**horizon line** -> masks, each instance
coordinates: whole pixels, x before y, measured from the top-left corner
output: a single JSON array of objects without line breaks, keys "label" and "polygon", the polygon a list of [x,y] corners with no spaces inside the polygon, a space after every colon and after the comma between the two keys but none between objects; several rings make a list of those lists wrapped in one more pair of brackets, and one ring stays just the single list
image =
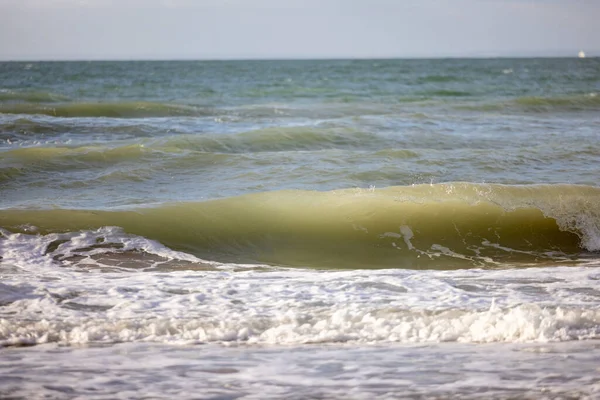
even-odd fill
[{"label": "horizon line", "polygon": [[243,57],[222,58],[214,57],[200,58],[190,57],[156,58],[152,57],[128,58],[43,58],[10,58],[4,59],[0,58],[0,62],[157,62],[161,61],[166,62],[191,61],[216,62],[241,61],[347,61],[390,60],[433,60],[456,59],[565,59],[577,59],[600,58],[594,54],[598,53],[592,51],[593,55],[588,55],[584,58],[580,58],[576,55],[537,55],[533,56],[519,55],[479,55],[457,56],[408,56],[398,57],[394,56],[352,57]]}]

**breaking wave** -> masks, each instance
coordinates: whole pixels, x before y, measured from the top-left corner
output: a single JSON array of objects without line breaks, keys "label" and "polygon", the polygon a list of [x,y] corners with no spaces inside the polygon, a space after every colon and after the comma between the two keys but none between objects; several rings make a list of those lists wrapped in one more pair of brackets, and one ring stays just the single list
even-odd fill
[{"label": "breaking wave", "polygon": [[125,232],[158,241],[172,249],[192,254],[205,260],[325,268],[401,268],[416,269],[503,268],[507,265],[534,265],[558,260],[562,262],[595,256],[600,247],[600,188],[575,185],[547,185],[513,186],[461,183],[449,183],[368,190],[350,189],[327,192],[293,191],[267,192],[195,203],[178,203],[126,211],[88,210],[0,210],[0,226],[12,232],[35,232],[39,233],[72,232],[109,226],[120,226]]}]

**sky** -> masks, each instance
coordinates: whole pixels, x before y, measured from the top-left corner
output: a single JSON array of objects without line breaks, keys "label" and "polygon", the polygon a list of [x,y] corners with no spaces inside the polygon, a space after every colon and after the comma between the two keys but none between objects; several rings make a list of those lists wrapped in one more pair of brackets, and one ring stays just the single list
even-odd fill
[{"label": "sky", "polygon": [[0,60],[199,59],[312,58],[371,58],[541,56],[575,56],[580,49],[589,55],[600,56],[600,0],[0,0]]}]

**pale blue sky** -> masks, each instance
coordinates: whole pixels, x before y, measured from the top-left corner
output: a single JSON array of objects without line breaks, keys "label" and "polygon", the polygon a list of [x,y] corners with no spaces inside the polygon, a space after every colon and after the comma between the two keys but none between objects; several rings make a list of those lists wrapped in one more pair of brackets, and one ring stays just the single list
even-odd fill
[{"label": "pale blue sky", "polygon": [[270,58],[424,57],[499,56],[575,56],[581,48],[591,55],[600,55],[600,0],[0,0],[0,59],[203,59]]}]

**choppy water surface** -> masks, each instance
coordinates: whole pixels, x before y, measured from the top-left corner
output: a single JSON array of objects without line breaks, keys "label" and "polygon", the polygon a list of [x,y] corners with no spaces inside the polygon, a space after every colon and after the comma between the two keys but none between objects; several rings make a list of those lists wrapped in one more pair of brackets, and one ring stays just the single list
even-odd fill
[{"label": "choppy water surface", "polygon": [[23,398],[163,398],[593,398],[598,397],[600,318],[600,61],[593,59],[571,59],[12,63],[0,63],[0,358],[0,397]]}]

